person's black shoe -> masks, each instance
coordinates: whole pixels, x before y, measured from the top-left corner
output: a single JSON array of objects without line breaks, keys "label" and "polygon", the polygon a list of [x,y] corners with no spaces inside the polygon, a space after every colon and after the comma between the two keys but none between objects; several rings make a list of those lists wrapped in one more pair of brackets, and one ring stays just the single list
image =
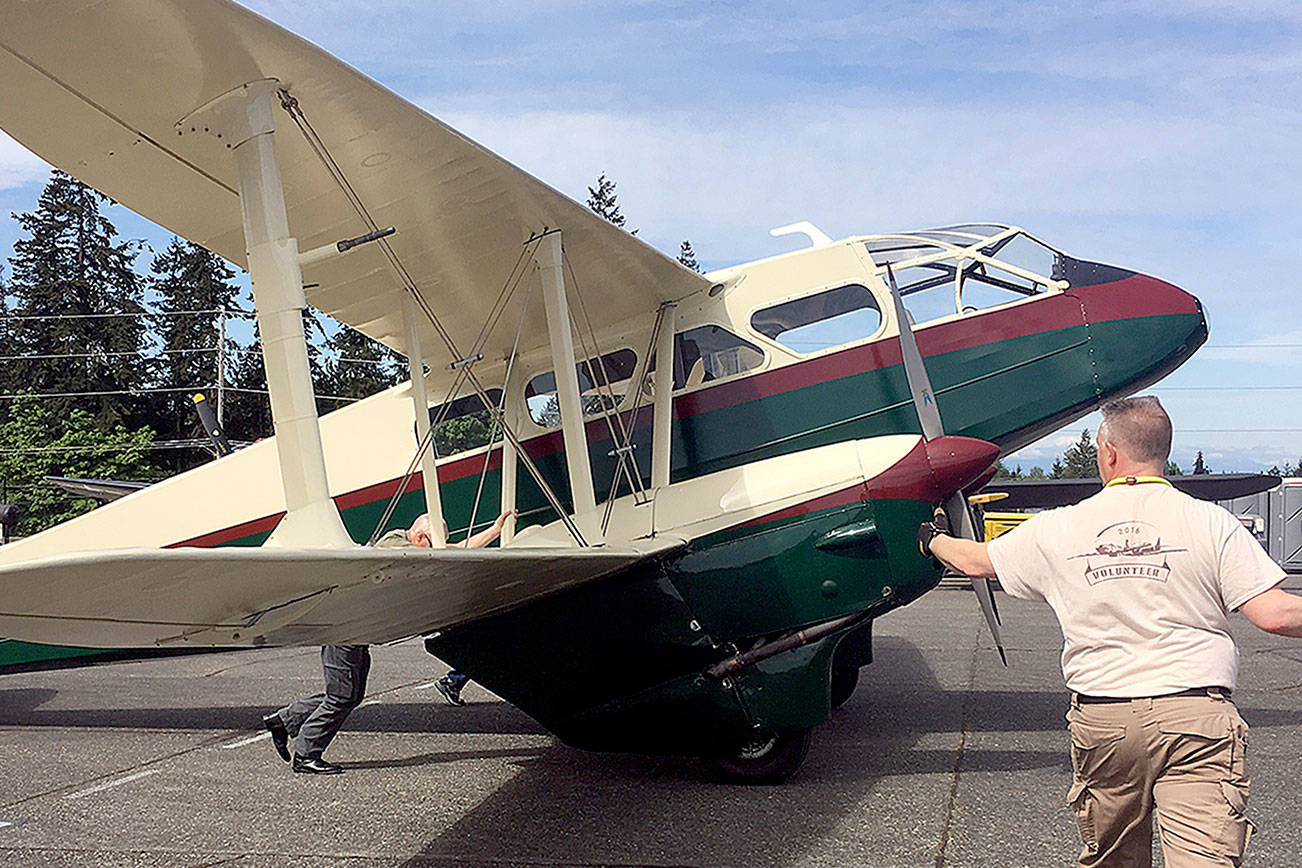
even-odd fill
[{"label": "person's black shoe", "polygon": [[291,762],[291,755],[288,748],[288,732],[283,722],[277,713],[273,713],[263,716],[262,721],[263,727],[270,732],[272,744],[281,758],[286,762]]},{"label": "person's black shoe", "polygon": [[321,758],[309,758],[294,756],[292,760],[292,770],[296,773],[327,775],[341,774],[344,770],[341,766],[327,761]]},{"label": "person's black shoe", "polygon": [[436,683],[435,687],[444,697],[451,704],[457,706],[463,706],[467,704],[460,696],[461,686],[453,682],[450,678],[445,676]]}]

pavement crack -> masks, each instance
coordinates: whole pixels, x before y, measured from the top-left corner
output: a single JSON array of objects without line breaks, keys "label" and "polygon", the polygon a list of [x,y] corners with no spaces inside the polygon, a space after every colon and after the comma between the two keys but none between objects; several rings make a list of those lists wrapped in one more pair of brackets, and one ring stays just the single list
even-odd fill
[{"label": "pavement crack", "polygon": [[981,648],[979,626],[970,664],[968,685],[964,693],[960,716],[960,726],[953,769],[945,806],[945,810],[940,839],[934,864],[935,868],[944,868],[961,775],[962,774],[969,727],[969,714],[972,695],[975,688],[979,653]]}]

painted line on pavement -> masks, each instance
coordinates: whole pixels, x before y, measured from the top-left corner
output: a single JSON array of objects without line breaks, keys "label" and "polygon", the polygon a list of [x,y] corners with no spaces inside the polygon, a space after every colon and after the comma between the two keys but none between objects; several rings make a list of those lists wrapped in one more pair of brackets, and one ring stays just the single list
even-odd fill
[{"label": "painted line on pavement", "polygon": [[264,732],[257,735],[249,737],[227,744],[221,745],[221,749],[235,749],[261,740],[271,738],[271,732]]},{"label": "painted line on pavement", "polygon": [[83,790],[65,796],[65,799],[77,799],[131,782],[160,772],[162,770],[156,769],[151,769],[111,781]]}]

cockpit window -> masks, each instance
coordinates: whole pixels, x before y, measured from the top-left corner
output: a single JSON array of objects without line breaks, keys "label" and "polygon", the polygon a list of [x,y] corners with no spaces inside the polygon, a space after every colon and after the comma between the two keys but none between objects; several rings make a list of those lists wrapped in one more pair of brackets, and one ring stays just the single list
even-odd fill
[{"label": "cockpit window", "polygon": [[819,292],[758,310],[751,316],[751,324],[758,332],[799,353],[810,353],[869,337],[878,331],[882,316],[876,300],[865,286],[853,284]]},{"label": "cockpit window", "polygon": [[919,232],[874,237],[864,242],[878,267],[890,263],[904,303],[913,321],[919,323],[949,316],[966,314],[1046,291],[1061,274],[1060,254],[1017,229],[993,224],[966,224]]}]

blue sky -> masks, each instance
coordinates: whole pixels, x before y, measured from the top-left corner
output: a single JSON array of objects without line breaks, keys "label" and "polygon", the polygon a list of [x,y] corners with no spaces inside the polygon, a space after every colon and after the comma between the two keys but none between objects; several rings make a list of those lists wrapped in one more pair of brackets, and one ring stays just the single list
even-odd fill
[{"label": "blue sky", "polygon": [[[1280,0],[1244,4],[1218,0],[1073,4],[982,2],[583,2],[477,3],[260,0],[247,5],[311,40],[576,199],[602,170],[618,182],[621,207],[642,238],[671,254],[686,237],[709,268],[789,250],[797,241],[768,237],[770,227],[809,219],[833,237],[981,220],[1016,223],[1073,255],[1119,264],[1168,279],[1202,298],[1213,330],[1208,346],[1156,388],[1177,424],[1174,458],[1187,468],[1200,448],[1216,470],[1251,470],[1302,457],[1302,294],[1295,257],[1301,232],[1302,4]],[[46,167],[8,140],[0,139],[0,209],[30,210],[46,175]],[[1047,465],[1094,417],[1020,452],[1014,463]],[[164,245],[165,236],[128,214],[114,215],[122,232]],[[0,254],[7,255],[17,226],[0,221]]]}]

